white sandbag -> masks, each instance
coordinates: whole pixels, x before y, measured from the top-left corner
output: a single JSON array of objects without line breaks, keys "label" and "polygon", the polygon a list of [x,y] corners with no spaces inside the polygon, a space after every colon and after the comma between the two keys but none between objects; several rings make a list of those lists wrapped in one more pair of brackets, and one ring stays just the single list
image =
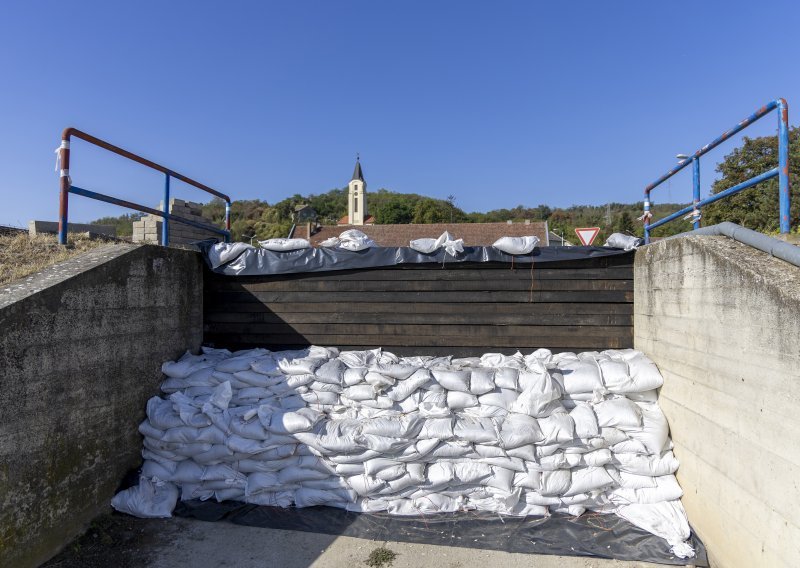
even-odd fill
[{"label": "white sandbag", "polygon": [[513,481],[513,487],[520,487],[536,491],[538,491],[541,486],[541,472],[539,471],[526,469],[526,471],[515,473]]},{"label": "white sandbag", "polygon": [[[503,361],[503,364],[498,364],[495,369],[494,375],[494,379],[496,387],[501,389],[520,390],[518,384],[519,368],[524,364],[517,360],[511,359],[516,366],[510,366],[511,361]],[[493,356],[488,358],[485,354],[481,359],[483,366],[491,366],[490,361],[499,357],[505,360],[510,359],[504,355],[498,354],[487,354]]]},{"label": "white sandbag", "polygon": [[640,408],[636,404],[625,398],[621,397],[603,401],[593,405],[593,408],[598,420],[598,424],[602,427],[612,427],[627,431],[636,430],[642,428],[642,413]]},{"label": "white sandbag", "polygon": [[507,469],[514,472],[524,472],[526,469],[524,462],[521,458],[517,458],[505,456],[500,457],[485,457],[480,459],[480,463]]},{"label": "white sandbag", "polygon": [[346,368],[343,373],[343,382],[344,386],[352,386],[363,382],[364,377],[367,371],[365,368]]},{"label": "white sandbag", "polygon": [[280,376],[281,372],[277,361],[271,356],[269,357],[261,357],[251,362],[251,370],[258,373],[269,376]]},{"label": "white sandbag", "polygon": [[564,391],[569,394],[586,393],[591,393],[605,388],[599,365],[594,358],[585,356],[576,355],[572,353],[563,353],[553,356],[553,362],[557,365],[558,373],[553,375],[559,379]]},{"label": "white sandbag", "polygon": [[454,424],[454,435],[456,439],[462,440],[478,444],[482,443],[495,442],[498,440],[498,435],[497,424],[493,419],[487,418],[477,418],[462,416],[455,419]]},{"label": "white sandbag", "polygon": [[359,251],[376,246],[375,242],[371,239],[363,232],[355,229],[351,229],[343,232],[339,235],[339,240],[338,247],[350,251]]},{"label": "white sandbag", "polygon": [[694,557],[695,551],[686,541],[690,535],[690,530],[685,511],[679,500],[650,504],[633,504],[621,506],[617,509],[617,514],[640,528],[667,540],[671,547],[671,551],[680,558],[687,558]]},{"label": "white sandbag", "polygon": [[374,399],[377,397],[377,393],[373,387],[367,384],[358,384],[353,386],[348,387],[343,390],[342,396],[354,401],[362,401]]},{"label": "white sandbag", "polygon": [[403,415],[399,416],[395,416],[372,418],[361,422],[361,433],[366,435],[369,434],[388,437],[409,439],[414,438],[418,435],[425,422],[421,417],[413,415]]},{"label": "white sandbag", "polygon": [[538,425],[542,433],[543,437],[540,443],[544,445],[551,444],[559,444],[569,442],[575,438],[575,424],[570,414],[563,410],[552,413],[548,416],[538,419]]},{"label": "white sandbag", "polygon": [[[519,395],[519,392],[515,389],[502,387],[498,387],[487,393],[477,397],[481,406],[488,406],[500,408],[507,410],[512,404],[516,402]],[[515,385],[516,385],[517,372],[514,369]]]},{"label": "white sandbag", "polygon": [[383,392],[395,384],[396,380],[379,372],[370,369],[364,376],[364,381],[369,385],[377,392]]},{"label": "white sandbag", "polygon": [[543,471],[541,474],[541,485],[538,492],[543,496],[556,496],[565,494],[569,489],[571,485],[571,471],[568,469],[559,469],[551,471]]},{"label": "white sandbag", "polygon": [[333,359],[325,362],[315,369],[314,373],[316,380],[323,383],[327,383],[335,385],[342,385],[344,373],[346,368],[343,362],[338,359]]},{"label": "white sandbag", "polygon": [[610,492],[609,498],[613,503],[622,504],[638,503],[639,504],[653,504],[665,501],[672,501],[680,499],[683,493],[674,475],[667,475],[650,478],[655,482],[655,487],[646,487],[634,489],[630,488],[617,488]]},{"label": "white sandbag", "polygon": [[475,395],[457,391],[449,391],[447,394],[447,406],[452,410],[459,410],[470,407],[478,406],[478,399]]},{"label": "white sandbag", "polygon": [[579,402],[575,406],[569,413],[575,424],[575,433],[577,438],[587,438],[598,437],[600,434],[600,430],[597,417],[591,406],[587,403]]},{"label": "white sandbag", "polygon": [[526,414],[537,418],[547,416],[556,408],[561,406],[559,400],[562,393],[559,387],[548,373],[540,373],[520,372],[519,377],[519,386],[523,388],[515,402],[508,406],[508,411]]},{"label": "white sandbag", "polygon": [[218,428],[212,425],[202,428],[195,428],[183,426],[166,430],[161,438],[162,441],[166,442],[187,444],[200,443],[222,444],[225,440],[225,434]]},{"label": "white sandbag", "polygon": [[117,493],[111,500],[112,507],[118,511],[141,518],[170,518],[178,498],[179,492],[174,484],[164,481],[153,481],[145,477],[140,477],[139,485],[130,488]]},{"label": "white sandbag", "polygon": [[405,399],[432,380],[431,372],[426,369],[418,369],[409,376],[396,382],[391,388],[386,391],[386,395],[393,401],[401,401]]},{"label": "white sandbag", "polygon": [[286,411],[273,408],[265,405],[258,406],[258,416],[259,420],[266,430],[275,434],[281,434],[286,435],[301,432],[306,432],[312,429],[323,417],[320,413],[308,408],[303,408],[293,411]]},{"label": "white sandbag", "polygon": [[307,357],[309,358],[285,359],[281,359],[278,364],[280,371],[287,375],[312,375],[312,378],[308,381],[313,380],[313,375],[316,369],[323,363],[323,359]]},{"label": "white sandbag", "polygon": [[449,391],[456,391],[465,393],[469,393],[469,387],[470,373],[467,371],[456,371],[452,370],[434,369],[431,373],[435,381],[445,389]]},{"label": "white sandbag", "polygon": [[621,471],[640,475],[659,476],[663,476],[675,473],[679,467],[679,463],[670,450],[661,455],[618,454],[614,454],[613,464]]},{"label": "white sandbag", "polygon": [[273,238],[260,241],[258,241],[261,248],[266,250],[278,252],[285,252],[310,248],[311,244],[308,240],[300,238]]},{"label": "white sandbag", "polygon": [[513,255],[530,254],[539,242],[539,238],[535,236],[525,236],[521,237],[502,237],[494,242],[492,246],[505,253]]},{"label": "white sandbag", "polygon": [[541,443],[545,437],[536,419],[526,414],[520,414],[510,413],[506,417],[502,424],[499,437],[500,444],[503,448],[510,449],[517,448],[524,445]]},{"label": "white sandbag", "polygon": [[669,438],[669,428],[667,420],[663,413],[657,405],[652,403],[637,403],[642,415],[642,426],[640,430],[632,430],[627,432],[628,436],[633,440],[641,442],[650,454],[659,454],[666,450]]},{"label": "white sandbag", "polygon": [[489,477],[481,481],[481,484],[486,486],[495,488],[510,493],[512,489],[514,477],[516,472],[510,469],[496,466],[492,466],[492,476]]},{"label": "white sandbag", "polygon": [[563,493],[563,496],[568,497],[600,490],[609,486],[613,485],[614,481],[603,467],[579,467],[571,470],[571,483],[569,489]]},{"label": "white sandbag", "polygon": [[291,506],[294,500],[294,491],[277,491],[275,492],[263,492],[250,496],[246,496],[245,501],[250,504],[277,507],[287,508]]}]

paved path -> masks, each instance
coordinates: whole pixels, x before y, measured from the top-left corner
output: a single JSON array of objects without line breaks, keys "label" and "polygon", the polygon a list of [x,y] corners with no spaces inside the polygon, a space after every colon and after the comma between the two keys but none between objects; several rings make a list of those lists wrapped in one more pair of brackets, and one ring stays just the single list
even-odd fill
[{"label": "paved path", "polygon": [[367,568],[365,561],[374,548],[385,546],[398,554],[390,568],[627,568],[660,566],[655,564],[574,557],[531,555],[441,546],[367,540],[349,537],[241,526],[223,522],[210,523],[191,519],[174,518],[149,522],[150,527],[161,532],[162,538],[148,553],[150,568]]}]

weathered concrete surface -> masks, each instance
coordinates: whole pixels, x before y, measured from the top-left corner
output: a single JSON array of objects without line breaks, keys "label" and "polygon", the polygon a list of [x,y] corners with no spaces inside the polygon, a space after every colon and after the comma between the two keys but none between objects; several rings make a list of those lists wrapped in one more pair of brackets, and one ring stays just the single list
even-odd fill
[{"label": "weathered concrete surface", "polygon": [[162,544],[147,551],[148,568],[216,568],[226,566],[233,568],[353,568],[367,567],[365,561],[373,549],[384,546],[398,554],[390,568],[628,568],[658,566],[650,563],[617,561],[592,558],[519,554],[499,551],[387,541],[375,541],[349,537],[242,526],[224,522],[210,523],[187,519],[174,518],[150,522],[152,526],[159,526],[168,537],[160,540]]},{"label": "weathered concrete surface", "polygon": [[800,566],[800,320],[800,268],[727,238],[694,236],[659,242],[639,250],[635,258],[634,345],[656,361],[665,379],[659,401],[670,422],[675,453],[682,463],[677,476],[685,492],[683,500],[691,522],[708,548],[711,562],[720,567]]},{"label": "weathered concrete surface", "polygon": [[[116,227],[112,225],[80,224],[73,223],[68,223],[68,232],[73,233],[84,233],[88,232],[111,236],[116,236]],[[28,225],[30,235],[43,234],[54,234],[58,232],[59,222],[30,220]]]},{"label": "weathered concrete surface", "polygon": [[109,506],[109,501],[123,476],[140,462],[141,439],[136,427],[144,417],[145,400],[157,393],[161,380],[160,363],[199,346],[202,339],[202,263],[198,253],[147,246],[118,246],[100,248],[0,289],[0,499],[0,566],[37,566],[84,529],[86,523]]}]

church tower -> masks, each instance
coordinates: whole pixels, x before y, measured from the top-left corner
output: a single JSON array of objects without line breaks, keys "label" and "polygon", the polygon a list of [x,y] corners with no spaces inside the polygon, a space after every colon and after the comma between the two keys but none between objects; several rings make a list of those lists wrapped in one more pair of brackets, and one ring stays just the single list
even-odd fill
[{"label": "church tower", "polygon": [[366,189],[367,185],[364,178],[359,158],[357,158],[352,178],[349,183],[348,206],[348,220],[350,225],[363,225],[368,216],[366,197]]}]

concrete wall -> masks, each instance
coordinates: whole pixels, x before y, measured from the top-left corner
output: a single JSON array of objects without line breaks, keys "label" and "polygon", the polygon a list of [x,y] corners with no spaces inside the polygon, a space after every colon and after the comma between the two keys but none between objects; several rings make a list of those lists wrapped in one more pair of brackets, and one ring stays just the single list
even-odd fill
[{"label": "concrete wall", "polygon": [[639,250],[635,262],[634,334],[636,347],[652,357],[666,378],[659,401],[670,422],[676,455],[682,463],[677,475],[685,493],[683,500],[692,524],[709,549],[713,565],[723,567],[800,566],[800,269],[728,238],[698,236],[659,242]]},{"label": "concrete wall", "polygon": [[126,473],[140,464],[141,439],[136,427],[144,417],[145,401],[158,392],[161,362],[179,356],[184,350],[198,348],[202,339],[202,271],[199,253],[151,246],[113,245],[100,248],[0,289],[0,566],[35,566],[49,558],[81,531],[92,518],[109,508],[109,501]]}]

